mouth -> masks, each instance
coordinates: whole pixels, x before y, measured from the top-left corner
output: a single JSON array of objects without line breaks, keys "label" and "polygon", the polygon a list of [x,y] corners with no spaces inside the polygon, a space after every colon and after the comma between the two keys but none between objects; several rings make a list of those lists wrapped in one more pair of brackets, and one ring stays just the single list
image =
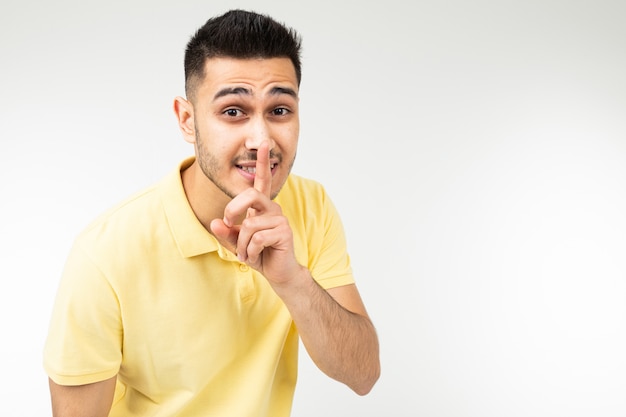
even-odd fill
[{"label": "mouth", "polygon": [[[243,171],[253,175],[256,174],[256,165],[248,166],[240,165],[236,165],[237,168]],[[270,169],[273,173],[275,167],[277,166],[277,163],[270,163]]]}]

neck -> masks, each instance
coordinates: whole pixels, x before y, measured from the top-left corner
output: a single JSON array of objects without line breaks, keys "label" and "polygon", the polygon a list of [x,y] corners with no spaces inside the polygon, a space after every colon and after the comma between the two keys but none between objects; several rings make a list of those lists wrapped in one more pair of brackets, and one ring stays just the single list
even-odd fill
[{"label": "neck", "polygon": [[192,210],[202,225],[210,232],[210,222],[214,219],[223,217],[224,209],[230,198],[222,193],[203,173],[196,160],[192,165],[182,171],[181,176],[184,190]]}]

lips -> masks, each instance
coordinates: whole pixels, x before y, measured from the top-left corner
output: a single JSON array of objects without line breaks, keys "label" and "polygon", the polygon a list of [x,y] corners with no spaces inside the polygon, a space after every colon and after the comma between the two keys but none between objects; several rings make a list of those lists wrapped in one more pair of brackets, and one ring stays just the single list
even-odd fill
[{"label": "lips", "polygon": [[[250,174],[255,174],[256,172],[256,166],[247,166],[237,165],[237,168],[241,169],[241,170],[246,172]],[[270,166],[270,170],[272,170],[276,167],[277,163],[271,163]]]}]

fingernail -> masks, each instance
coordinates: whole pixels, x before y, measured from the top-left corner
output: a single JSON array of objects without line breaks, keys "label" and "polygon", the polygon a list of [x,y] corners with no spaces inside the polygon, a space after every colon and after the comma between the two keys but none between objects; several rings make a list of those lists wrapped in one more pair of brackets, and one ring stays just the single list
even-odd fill
[{"label": "fingernail", "polygon": [[232,223],[226,218],[223,219],[224,224],[228,227],[232,227]]}]

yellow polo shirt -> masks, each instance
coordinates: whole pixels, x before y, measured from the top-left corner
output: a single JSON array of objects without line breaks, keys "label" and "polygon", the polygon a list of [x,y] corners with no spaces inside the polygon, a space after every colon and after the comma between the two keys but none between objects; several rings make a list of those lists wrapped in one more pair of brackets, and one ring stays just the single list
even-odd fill
[{"label": "yellow polo shirt", "polygon": [[[48,338],[44,350],[44,368],[52,380],[63,385],[80,385],[99,381],[118,375],[116,391],[110,416],[193,416],[280,417],[289,415],[297,376],[298,335],[288,311],[262,275],[239,262],[234,255],[220,246],[195,217],[187,202],[179,172],[193,162],[190,157],[160,183],[131,198],[104,214],[78,236],[67,260],[54,306]],[[297,260],[308,268],[322,287],[329,288],[354,283],[342,225],[336,211],[320,184],[291,174],[277,199],[293,230]]]}]

